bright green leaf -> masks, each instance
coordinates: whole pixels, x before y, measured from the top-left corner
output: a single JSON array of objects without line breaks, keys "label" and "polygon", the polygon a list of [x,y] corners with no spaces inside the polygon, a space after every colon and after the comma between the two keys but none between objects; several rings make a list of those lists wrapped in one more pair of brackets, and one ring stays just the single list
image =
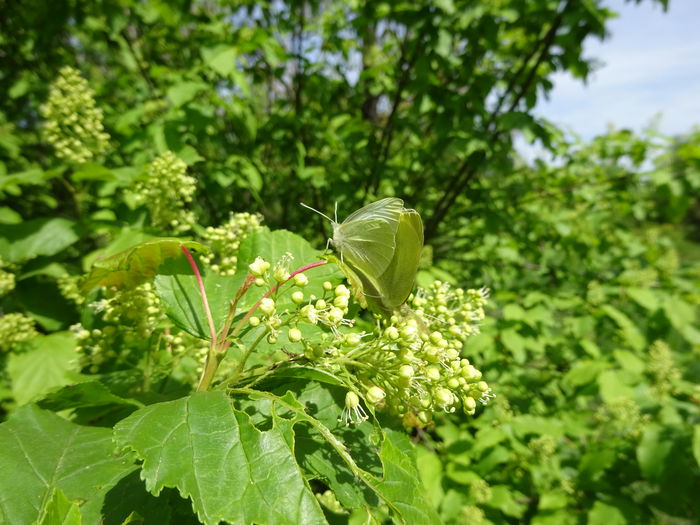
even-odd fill
[{"label": "bright green leaf", "polygon": [[96,261],[82,284],[82,288],[87,291],[98,286],[115,286],[121,288],[132,288],[153,278],[159,266],[168,258],[185,257],[181,245],[195,253],[208,251],[207,247],[197,242],[171,238],[155,238],[141,243],[109,257]]},{"label": "bright green leaf", "polygon": [[16,402],[21,405],[26,403],[48,392],[57,387],[66,385],[79,379],[75,339],[68,332],[58,332],[46,336],[41,335],[31,340],[25,352],[10,355],[7,369],[12,383],[12,391]]},{"label": "bright green leaf", "polygon": [[0,257],[6,262],[21,262],[41,256],[50,256],[60,252],[77,241],[78,237],[75,231],[74,223],[66,219],[58,218],[43,218],[26,221],[18,224],[0,224]]},{"label": "bright green leaf", "polygon": [[121,446],[133,449],[143,461],[142,475],[150,492],[157,496],[164,487],[175,487],[185,496],[190,498],[199,517],[206,524],[216,524],[222,522],[285,524],[324,523],[323,513],[303,478],[293,455],[291,430],[280,423],[265,431],[258,430],[252,423],[248,415],[233,408],[227,396],[220,391],[195,394],[175,401],[155,404],[136,412],[115,426],[115,437]]}]

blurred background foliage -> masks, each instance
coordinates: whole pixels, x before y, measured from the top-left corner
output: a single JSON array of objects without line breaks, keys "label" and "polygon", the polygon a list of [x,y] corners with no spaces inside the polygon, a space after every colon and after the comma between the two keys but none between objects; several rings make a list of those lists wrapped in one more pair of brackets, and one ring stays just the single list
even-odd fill
[{"label": "blurred background foliage", "polygon": [[[299,0],[262,2],[124,0],[28,2],[0,1],[0,177],[1,336],[4,412],[32,397],[17,345],[66,328],[80,320],[65,277],[81,274],[105,247],[113,253],[150,235],[184,235],[213,242],[212,229],[227,223],[230,212],[258,212],[269,227],[290,229],[323,246],[329,225],[297,204],[301,201],[330,214],[336,201],[341,216],[378,197],[398,195],[424,216],[427,245],[419,285],[439,279],[467,287],[489,286],[494,298],[480,337],[470,340],[463,353],[479,366],[498,397],[473,420],[448,415],[416,433],[421,473],[434,504],[449,523],[697,523],[700,518],[699,319],[700,131],[677,137],[617,130],[585,143],[573,141],[534,113],[535,104],[552,89],[552,74],[563,71],[584,80],[596,63],[582,52],[585,39],[606,36],[606,23],[614,14],[603,0],[540,0],[372,2]],[[546,160],[524,161],[512,147],[517,136],[550,152]],[[64,334],[53,342],[70,358],[70,342]],[[49,366],[34,372],[33,382],[46,384]]]}]

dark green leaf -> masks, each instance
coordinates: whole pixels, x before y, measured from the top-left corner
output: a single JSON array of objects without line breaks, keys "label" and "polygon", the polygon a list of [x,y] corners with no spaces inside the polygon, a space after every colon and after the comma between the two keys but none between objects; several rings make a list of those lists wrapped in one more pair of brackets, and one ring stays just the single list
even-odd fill
[{"label": "dark green leaf", "polygon": [[[96,523],[100,520],[102,504],[109,489],[135,468],[127,457],[115,455],[111,430],[78,426],[29,404],[15,412],[7,422],[0,424],[0,462],[4,466],[0,471],[0,521],[7,523],[33,523],[44,513],[51,500],[54,489],[59,488],[68,500],[81,502],[80,510],[85,522]],[[53,509],[66,508],[57,502]]]}]

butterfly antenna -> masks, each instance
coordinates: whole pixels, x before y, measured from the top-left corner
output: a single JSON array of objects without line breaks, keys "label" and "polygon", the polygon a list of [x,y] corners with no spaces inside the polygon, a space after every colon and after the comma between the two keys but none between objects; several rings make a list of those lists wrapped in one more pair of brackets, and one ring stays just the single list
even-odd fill
[{"label": "butterfly antenna", "polygon": [[335,223],[338,221],[334,221],[329,217],[323,213],[307,205],[300,201],[300,205],[320,215],[331,222],[331,223]]},{"label": "butterfly antenna", "polygon": [[335,221],[337,224],[338,220],[338,216],[337,214],[338,208],[338,203],[339,202],[335,201],[334,212]]}]

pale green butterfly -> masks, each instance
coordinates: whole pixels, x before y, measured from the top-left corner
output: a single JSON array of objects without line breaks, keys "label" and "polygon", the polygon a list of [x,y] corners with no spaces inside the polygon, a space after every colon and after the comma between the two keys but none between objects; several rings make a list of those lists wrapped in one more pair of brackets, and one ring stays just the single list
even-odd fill
[{"label": "pale green butterfly", "polygon": [[386,198],[370,204],[354,212],[340,223],[305,205],[304,206],[324,216],[332,223],[333,235],[331,242],[340,255],[340,261],[336,260],[350,282],[355,296],[363,306],[384,314],[389,315],[406,301],[412,290],[424,239],[422,222],[419,214],[414,210],[405,208],[402,200],[398,198]]}]

